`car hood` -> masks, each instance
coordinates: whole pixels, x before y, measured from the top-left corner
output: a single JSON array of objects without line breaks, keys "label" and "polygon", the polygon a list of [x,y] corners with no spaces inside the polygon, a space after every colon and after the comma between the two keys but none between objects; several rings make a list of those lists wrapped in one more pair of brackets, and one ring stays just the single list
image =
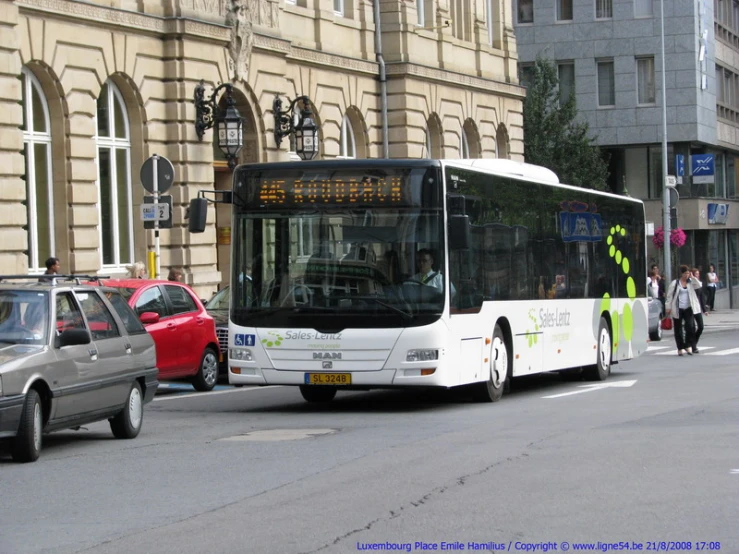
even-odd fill
[{"label": "car hood", "polygon": [[3,369],[3,366],[12,362],[21,360],[43,351],[45,347],[38,345],[2,345],[0,342],[0,369]]},{"label": "car hood", "polygon": [[216,326],[228,326],[228,310],[207,310],[207,313],[214,319]]}]

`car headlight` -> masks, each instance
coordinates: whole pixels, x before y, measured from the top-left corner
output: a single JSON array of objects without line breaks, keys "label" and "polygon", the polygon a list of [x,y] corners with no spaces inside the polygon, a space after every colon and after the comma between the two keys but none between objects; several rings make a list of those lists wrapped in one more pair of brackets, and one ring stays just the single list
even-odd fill
[{"label": "car headlight", "polygon": [[0,397],[4,396],[3,395],[2,378],[2,376],[0,376]]},{"label": "car headlight", "polygon": [[414,362],[427,361],[438,360],[438,349],[416,349],[414,350],[410,350],[407,352],[406,361],[409,362]]},{"label": "car headlight", "polygon": [[235,348],[230,349],[229,358],[232,360],[251,362],[253,359],[252,353],[250,349]]}]

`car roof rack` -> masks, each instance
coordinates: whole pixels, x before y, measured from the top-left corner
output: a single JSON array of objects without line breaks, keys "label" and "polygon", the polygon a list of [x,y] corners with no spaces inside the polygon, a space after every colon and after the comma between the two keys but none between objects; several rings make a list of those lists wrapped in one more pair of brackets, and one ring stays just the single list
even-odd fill
[{"label": "car roof rack", "polygon": [[103,279],[110,279],[110,276],[70,274],[51,274],[29,275],[0,275],[0,283],[4,283],[7,280],[36,281],[35,284],[44,285],[54,285],[62,283],[69,282],[79,285],[87,281],[98,282]]}]

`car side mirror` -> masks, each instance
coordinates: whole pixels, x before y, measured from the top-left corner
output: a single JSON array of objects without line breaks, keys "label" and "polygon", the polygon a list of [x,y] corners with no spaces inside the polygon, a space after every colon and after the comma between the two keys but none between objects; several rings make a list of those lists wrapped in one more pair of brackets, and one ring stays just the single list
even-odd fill
[{"label": "car side mirror", "polygon": [[91,341],[91,334],[85,329],[66,329],[60,335],[58,341],[59,347],[89,344]]},{"label": "car side mirror", "polygon": [[139,318],[142,324],[151,324],[159,322],[160,318],[159,314],[155,312],[144,312],[140,314]]}]

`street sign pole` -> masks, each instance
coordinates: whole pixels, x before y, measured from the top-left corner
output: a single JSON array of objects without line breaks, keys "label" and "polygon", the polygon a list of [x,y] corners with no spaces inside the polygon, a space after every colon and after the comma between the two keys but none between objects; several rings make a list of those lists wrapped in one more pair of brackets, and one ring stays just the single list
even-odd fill
[{"label": "street sign pole", "polygon": [[[161,273],[160,264],[160,248],[159,225],[158,217],[154,223],[155,247],[155,263],[156,273],[154,278],[158,279]],[[158,180],[158,168],[159,156],[155,153],[152,157],[153,167],[153,180],[152,184],[153,192],[153,200],[155,204],[158,204],[159,199]]]}]

